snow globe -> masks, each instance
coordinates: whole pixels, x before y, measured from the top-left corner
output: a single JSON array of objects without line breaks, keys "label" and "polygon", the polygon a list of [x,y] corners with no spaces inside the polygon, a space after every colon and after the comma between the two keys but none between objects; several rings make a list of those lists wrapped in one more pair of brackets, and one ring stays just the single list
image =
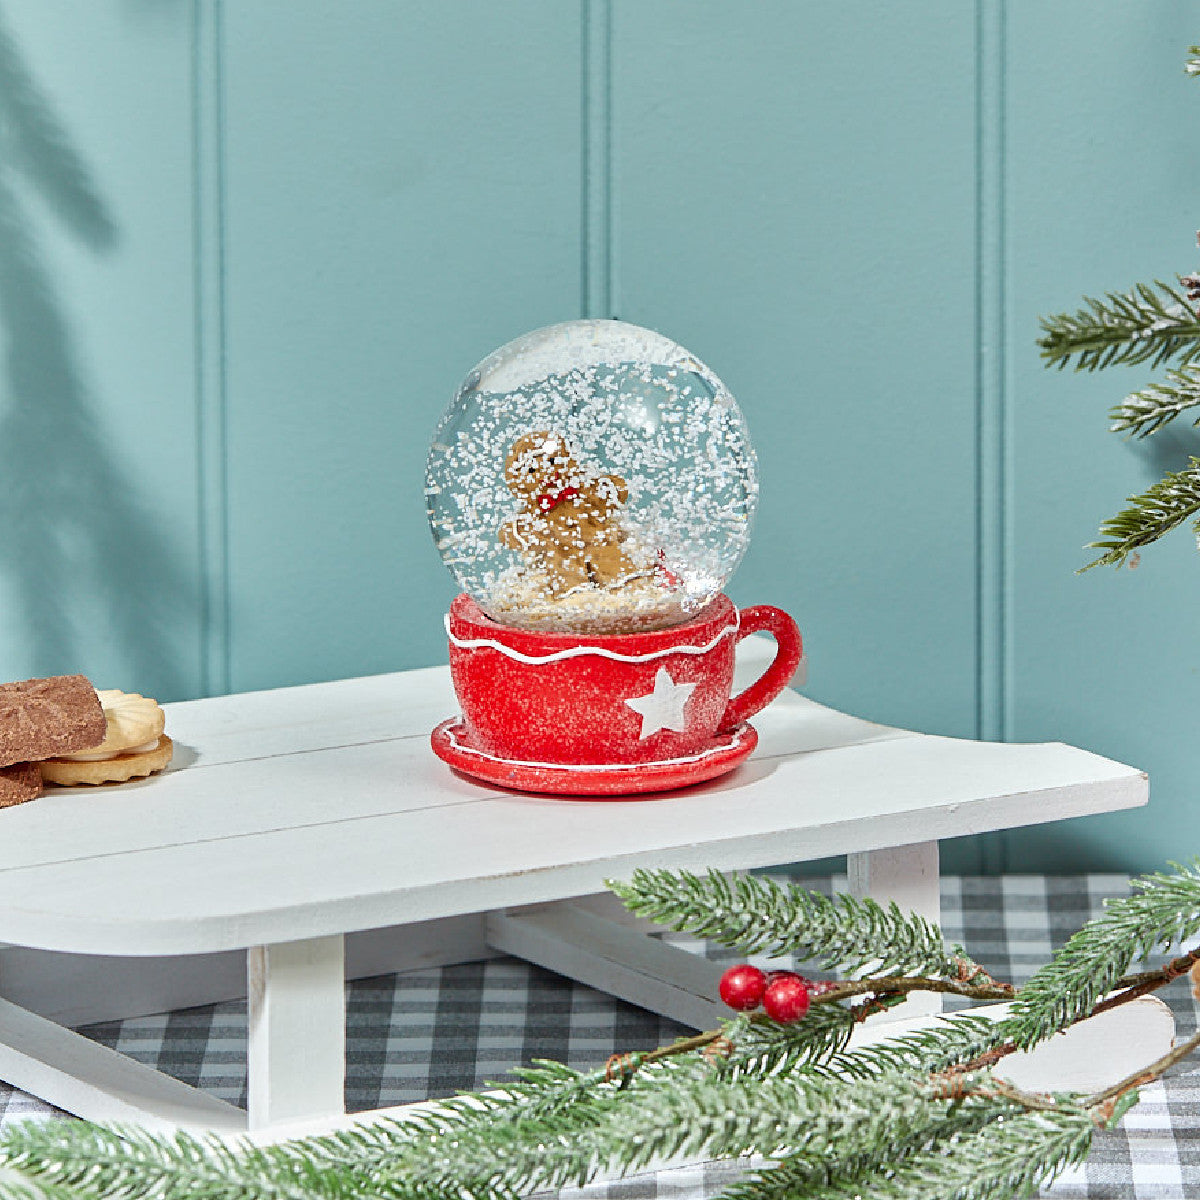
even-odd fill
[{"label": "snow globe", "polygon": [[[494,351],[467,374],[436,429],[427,462],[425,495],[434,542],[461,589],[447,617],[452,677],[463,715],[441,724],[432,736],[435,752],[458,770],[508,787],[567,795],[622,796],[682,786],[731,770],[752,751],[756,736],[747,719],[786,686],[801,658],[800,636],[790,616],[768,605],[738,610],[721,591],[748,546],[758,495],[757,463],[743,414],[722,381],[691,353],[658,333],[615,320],[577,320],[534,331]],[[735,642],[755,630],[769,631],[779,643],[774,663],[754,685],[731,700]]]}]

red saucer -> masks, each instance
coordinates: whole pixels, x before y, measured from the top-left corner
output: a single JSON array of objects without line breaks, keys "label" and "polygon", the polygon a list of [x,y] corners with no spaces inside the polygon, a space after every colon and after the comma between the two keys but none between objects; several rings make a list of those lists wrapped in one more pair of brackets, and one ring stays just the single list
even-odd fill
[{"label": "red saucer", "polygon": [[706,747],[695,754],[672,760],[630,764],[554,764],[503,759],[472,746],[470,735],[460,718],[451,718],[437,726],[431,736],[432,747],[437,756],[457,770],[481,780],[515,790],[566,796],[590,796],[600,799],[619,799],[640,793],[659,792],[688,786],[723,775],[744,761],[754,749],[759,737],[750,723],[739,724],[731,732],[715,736]]}]

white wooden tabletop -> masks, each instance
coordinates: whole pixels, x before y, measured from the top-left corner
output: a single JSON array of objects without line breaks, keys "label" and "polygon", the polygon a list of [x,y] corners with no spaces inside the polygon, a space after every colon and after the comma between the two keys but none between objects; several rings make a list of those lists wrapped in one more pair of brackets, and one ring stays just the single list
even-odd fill
[{"label": "white wooden tabletop", "polygon": [[[975,743],[890,729],[835,712],[789,691],[753,720],[762,738],[752,759],[728,776],[699,787],[637,800],[562,799],[505,792],[456,776],[429,750],[429,731],[457,708],[445,667],[402,673],[169,705],[166,729],[176,742],[176,762],[163,776],[114,788],[50,790],[38,801],[0,811],[0,941],[77,953],[132,955],[198,953],[294,940],[593,893],[639,866],[750,868],[914,843],[1142,805],[1149,795],[1146,776],[1135,769],[1062,744],[1016,745]],[[748,639],[745,658],[760,664],[771,647]]]}]

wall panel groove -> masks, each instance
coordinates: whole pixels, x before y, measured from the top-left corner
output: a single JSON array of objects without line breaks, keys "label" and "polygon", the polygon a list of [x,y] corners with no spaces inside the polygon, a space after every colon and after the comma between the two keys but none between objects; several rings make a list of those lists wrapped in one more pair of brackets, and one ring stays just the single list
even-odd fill
[{"label": "wall panel groove", "polygon": [[976,455],[977,497],[977,737],[1002,741],[1009,733],[1007,671],[1009,551],[1006,509],[1008,474],[1006,469],[1007,427],[1005,288],[1005,0],[977,0],[977,99],[976,394],[977,416]]},{"label": "wall panel groove", "polygon": [[581,109],[581,164],[582,176],[581,199],[581,315],[589,317],[613,317],[614,289],[614,269],[612,147],[612,0],[581,0]]},{"label": "wall panel groove", "polygon": [[195,398],[200,609],[198,628],[201,690],[204,695],[223,694],[231,690],[226,391],[225,354],[224,129],[222,62],[222,0],[193,0],[193,231],[196,361]]}]

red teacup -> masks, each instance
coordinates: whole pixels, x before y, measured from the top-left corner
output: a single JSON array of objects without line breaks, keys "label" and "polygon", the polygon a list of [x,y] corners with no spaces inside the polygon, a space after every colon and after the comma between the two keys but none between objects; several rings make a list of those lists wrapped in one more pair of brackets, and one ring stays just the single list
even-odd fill
[{"label": "red teacup", "polygon": [[[588,764],[662,764],[702,756],[778,695],[791,679],[801,660],[802,640],[795,622],[784,611],[768,605],[738,609],[721,593],[691,621],[666,629],[623,635],[586,635],[529,631],[506,626],[489,618],[465,593],[453,601],[448,620],[451,675],[462,710],[462,749],[508,763],[572,767]],[[763,676],[731,699],[735,646],[740,639],[758,630],[770,633],[777,642],[777,653]]]}]

